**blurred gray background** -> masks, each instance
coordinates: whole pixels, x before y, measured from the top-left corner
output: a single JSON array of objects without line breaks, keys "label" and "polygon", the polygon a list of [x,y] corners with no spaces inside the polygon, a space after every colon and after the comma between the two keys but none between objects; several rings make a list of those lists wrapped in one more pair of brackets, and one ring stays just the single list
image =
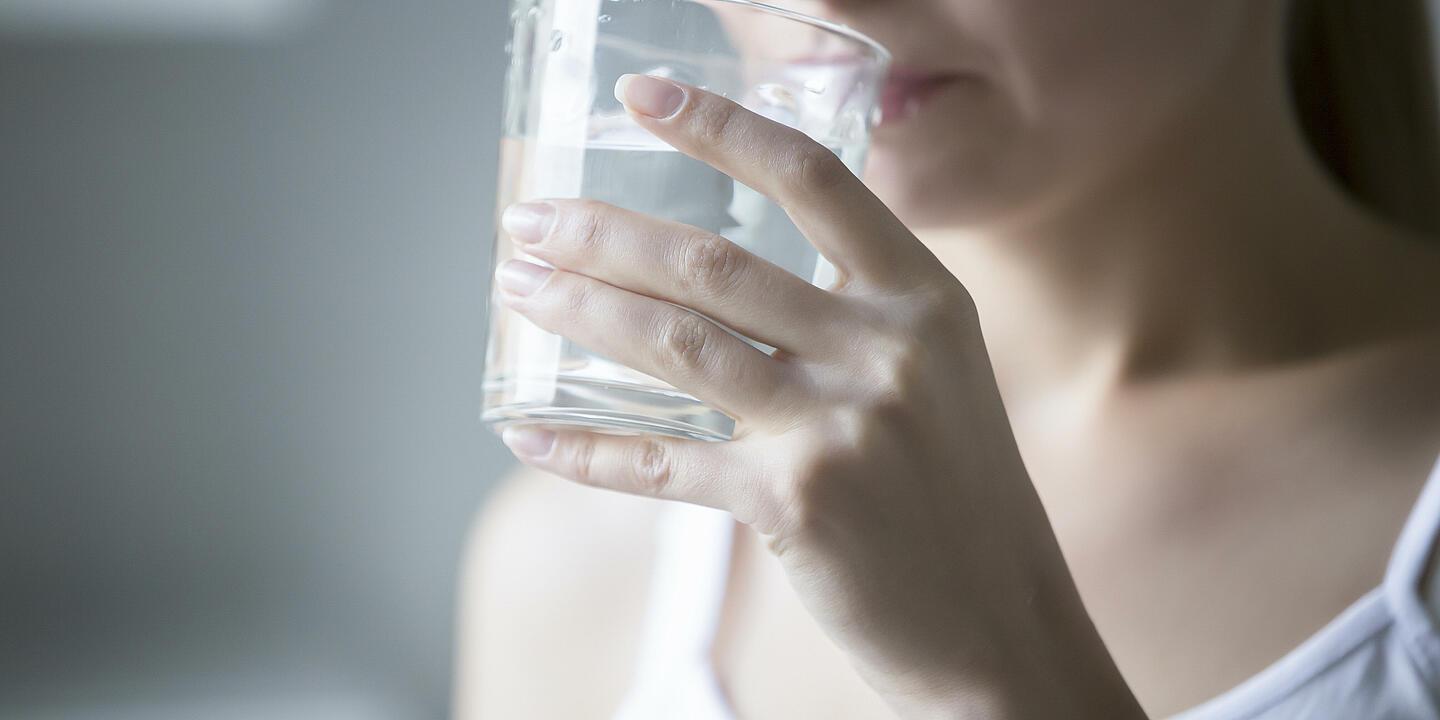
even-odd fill
[{"label": "blurred gray background", "polygon": [[499,0],[0,0],[0,719],[259,718],[441,718],[448,714],[456,568],[465,532],[488,489],[512,461],[478,420],[506,4]]},{"label": "blurred gray background", "polygon": [[498,0],[0,0],[0,718],[440,718],[448,713],[456,566],[467,525],[510,456],[478,420],[506,3]]}]

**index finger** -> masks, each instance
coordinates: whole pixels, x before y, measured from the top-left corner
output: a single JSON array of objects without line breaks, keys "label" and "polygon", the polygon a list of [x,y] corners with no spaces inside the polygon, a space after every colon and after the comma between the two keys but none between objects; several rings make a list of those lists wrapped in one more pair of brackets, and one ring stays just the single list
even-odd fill
[{"label": "index finger", "polygon": [[704,162],[770,198],[787,212],[798,228],[842,274],[884,283],[913,278],[934,268],[935,258],[829,149],[797,130],[759,115],[730,100],[697,88],[648,75],[624,75],[616,85],[616,96],[629,110],[638,124],[682,152]]}]

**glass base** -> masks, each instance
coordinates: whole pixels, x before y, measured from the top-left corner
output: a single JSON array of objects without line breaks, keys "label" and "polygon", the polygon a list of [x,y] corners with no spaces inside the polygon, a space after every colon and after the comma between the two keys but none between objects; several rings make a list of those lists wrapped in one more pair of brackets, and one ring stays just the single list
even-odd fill
[{"label": "glass base", "polygon": [[501,427],[513,424],[571,425],[595,431],[623,435],[656,434],[695,440],[714,441],[730,440],[734,430],[734,420],[683,392],[623,383],[612,383],[561,375],[556,379],[554,392],[548,403],[516,402],[517,388],[513,380],[486,382],[483,421]]}]

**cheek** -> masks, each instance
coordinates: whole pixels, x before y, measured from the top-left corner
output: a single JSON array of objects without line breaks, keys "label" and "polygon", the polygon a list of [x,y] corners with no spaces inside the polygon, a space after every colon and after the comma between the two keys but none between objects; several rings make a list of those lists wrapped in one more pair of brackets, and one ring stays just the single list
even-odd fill
[{"label": "cheek", "polygon": [[1168,126],[1215,76],[1237,33],[1238,5],[1228,0],[1193,2],[1174,0],[1018,0],[979,2],[952,1],[955,17],[984,42],[993,61],[980,88],[947,96],[921,121],[890,134],[878,133],[866,181],[912,226],[992,223],[1027,211],[1094,181]]},{"label": "cheek", "polygon": [[1124,121],[1135,111],[1167,110],[1196,94],[1203,85],[1213,80],[1222,61],[1234,53],[1245,17],[1241,3],[1259,3],[1264,0],[1147,0],[1098,0],[1084,3],[1055,0],[1009,1],[1002,34],[1011,38],[997,82],[1008,89],[1023,114],[1036,124],[1096,125]]}]

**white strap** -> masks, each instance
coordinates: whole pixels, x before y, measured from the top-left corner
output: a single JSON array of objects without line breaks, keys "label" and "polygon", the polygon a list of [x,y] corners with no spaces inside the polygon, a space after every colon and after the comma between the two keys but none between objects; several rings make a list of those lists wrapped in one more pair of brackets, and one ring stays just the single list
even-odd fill
[{"label": "white strap", "polygon": [[[1432,535],[1428,549],[1429,558],[1426,564],[1426,571],[1423,577],[1422,595],[1431,614],[1431,620],[1440,625],[1440,549],[1436,545],[1436,540]],[[1440,461],[1438,461],[1426,486],[1427,491],[1432,486],[1440,487]],[[1434,509],[1440,512],[1440,507]]]},{"label": "white strap", "polygon": [[1440,553],[1436,552],[1437,535],[1440,531],[1440,463],[1437,463],[1400,535],[1386,573],[1384,588],[1402,638],[1430,681],[1440,683],[1440,603],[1437,599],[1433,561]]},{"label": "white strap", "polygon": [[707,508],[675,503],[664,508],[656,528],[656,553],[648,602],[647,621],[642,635],[635,681],[614,720],[655,720],[677,718],[700,720],[727,720],[733,716],[715,677],[710,654],[720,620],[729,572],[734,521],[728,513]]}]

